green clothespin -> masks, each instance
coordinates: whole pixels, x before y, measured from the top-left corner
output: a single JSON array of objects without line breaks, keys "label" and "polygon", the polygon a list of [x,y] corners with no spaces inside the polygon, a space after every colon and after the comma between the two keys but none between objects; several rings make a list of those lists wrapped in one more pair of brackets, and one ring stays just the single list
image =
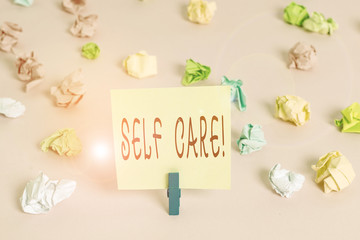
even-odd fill
[{"label": "green clothespin", "polygon": [[167,195],[169,199],[169,215],[179,215],[180,200],[181,194],[181,189],[179,189],[179,173],[177,172],[173,173],[169,173],[168,178],[168,186]]}]

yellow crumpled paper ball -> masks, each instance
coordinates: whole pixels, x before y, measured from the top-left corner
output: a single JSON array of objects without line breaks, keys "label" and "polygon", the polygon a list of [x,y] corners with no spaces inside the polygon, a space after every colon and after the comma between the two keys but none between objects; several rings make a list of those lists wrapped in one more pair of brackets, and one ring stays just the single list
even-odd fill
[{"label": "yellow crumpled paper ball", "polygon": [[123,66],[128,74],[133,77],[139,78],[144,78],[153,76],[157,74],[157,61],[156,56],[154,56],[148,55],[146,51],[141,51],[137,53],[130,55],[123,61]]},{"label": "yellow crumpled paper ball", "polygon": [[301,98],[297,96],[287,95],[283,96],[278,96],[276,100],[276,111],[275,116],[285,121],[288,121],[293,123],[297,126],[299,126],[303,125],[308,121],[310,120],[310,106],[308,102]]},{"label": "yellow crumpled paper ball", "polygon": [[216,3],[214,2],[209,2],[201,0],[190,0],[188,7],[187,6],[188,17],[191,22],[202,24],[206,24],[210,23],[214,15],[216,8]]},{"label": "yellow crumpled paper ball", "polygon": [[47,138],[42,141],[41,144],[41,151],[46,152],[50,149],[58,153],[60,156],[65,155],[69,157],[74,156],[80,153],[82,149],[82,146],[80,141],[76,134],[74,129],[70,128],[66,128],[57,131]]},{"label": "yellow crumpled paper ball", "polygon": [[321,157],[317,163],[317,164],[312,166],[312,169],[317,172],[315,182],[318,183],[324,182],[324,192],[327,193],[334,191],[338,192],[350,185],[355,177],[355,173],[353,169],[351,164],[347,158],[338,151],[333,151]]}]

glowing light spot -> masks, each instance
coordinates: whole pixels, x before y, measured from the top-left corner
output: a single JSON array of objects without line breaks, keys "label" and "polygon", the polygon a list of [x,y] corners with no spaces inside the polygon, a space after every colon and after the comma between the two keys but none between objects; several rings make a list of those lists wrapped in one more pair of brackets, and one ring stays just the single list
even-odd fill
[{"label": "glowing light spot", "polygon": [[98,159],[104,159],[108,157],[109,157],[109,148],[106,144],[102,143],[99,143],[95,144],[93,148],[93,152],[94,156]]}]

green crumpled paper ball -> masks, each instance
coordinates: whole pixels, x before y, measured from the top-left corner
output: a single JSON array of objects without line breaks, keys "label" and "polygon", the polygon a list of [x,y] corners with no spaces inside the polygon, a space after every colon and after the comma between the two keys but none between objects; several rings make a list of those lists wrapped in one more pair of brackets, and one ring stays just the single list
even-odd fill
[{"label": "green crumpled paper ball", "polygon": [[301,5],[296,4],[295,2],[291,2],[284,10],[284,16],[283,14],[284,21],[293,25],[302,26],[303,22],[308,18],[309,18],[309,15],[305,7]]},{"label": "green crumpled paper ball", "polygon": [[335,120],[335,125],[341,127],[342,125],[342,132],[360,133],[360,104],[356,102],[353,103],[353,104],[341,111],[341,113],[343,116],[343,118],[339,120]]},{"label": "green crumpled paper ball", "polygon": [[82,46],[82,54],[85,58],[90,59],[95,59],[99,56],[100,52],[100,49],[97,44],[93,43],[94,42],[90,42]]},{"label": "green crumpled paper ball", "polygon": [[14,0],[14,3],[20,5],[28,7],[32,5],[33,4],[33,0]]},{"label": "green crumpled paper ball", "polygon": [[255,151],[259,151],[267,143],[264,137],[264,133],[261,126],[256,124],[246,124],[243,129],[240,137],[237,142],[238,148],[239,146],[240,154],[243,155],[248,154]]},{"label": "green crumpled paper ball", "polygon": [[186,86],[187,85],[197,82],[201,80],[206,80],[208,77],[211,71],[210,67],[206,66],[192,60],[193,59],[188,59],[186,62],[185,72],[184,76],[182,80],[182,84]]},{"label": "green crumpled paper ball", "polygon": [[242,90],[241,87],[243,84],[241,80],[230,80],[225,76],[222,77],[221,85],[228,86],[232,87],[231,88],[231,101],[233,101],[237,103],[237,106],[240,111],[245,111],[246,109],[246,99],[245,95]]},{"label": "green crumpled paper ball", "polygon": [[337,28],[338,30],[338,24],[331,18],[326,19],[323,14],[317,12],[313,12],[312,16],[304,21],[303,24],[303,28],[307,30],[312,32],[316,32],[322,34],[327,34],[331,35]]}]

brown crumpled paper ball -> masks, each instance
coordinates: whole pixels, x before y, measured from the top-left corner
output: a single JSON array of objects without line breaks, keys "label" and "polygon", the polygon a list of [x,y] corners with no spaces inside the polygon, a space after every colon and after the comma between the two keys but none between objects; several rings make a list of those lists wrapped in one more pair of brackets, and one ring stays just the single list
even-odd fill
[{"label": "brown crumpled paper ball", "polygon": [[75,36],[80,38],[91,37],[93,36],[96,30],[98,16],[94,14],[86,16],[80,14],[76,16],[76,19],[70,30],[71,33]]},{"label": "brown crumpled paper ball", "polygon": [[51,94],[56,98],[56,102],[57,106],[62,107],[69,107],[74,105],[78,103],[83,97],[86,91],[85,85],[83,82],[83,76],[82,71],[83,70],[79,69],[78,70],[72,73],[68,76],[61,82],[59,86],[51,88]]},{"label": "brown crumpled paper ball", "polygon": [[86,5],[86,1],[84,0],[63,0],[62,2],[62,6],[64,10],[65,11],[72,14],[76,14],[80,12],[85,6]]},{"label": "brown crumpled paper ball", "polygon": [[17,24],[9,22],[5,22],[1,25],[0,30],[0,50],[5,51],[3,52],[8,52],[12,51],[12,50],[17,43],[18,42],[18,38],[22,31],[22,28]]},{"label": "brown crumpled paper ball", "polygon": [[34,55],[34,52],[31,52],[29,55],[17,56],[16,63],[17,72],[19,79],[27,83],[25,88],[26,92],[43,81],[44,73],[44,69],[42,64],[38,62]]},{"label": "brown crumpled paper ball", "polygon": [[295,68],[301,70],[307,70],[311,69],[316,62],[317,60],[317,54],[316,49],[311,45],[303,42],[299,42],[295,44],[295,45],[289,52],[289,59],[290,61],[289,68]]}]

